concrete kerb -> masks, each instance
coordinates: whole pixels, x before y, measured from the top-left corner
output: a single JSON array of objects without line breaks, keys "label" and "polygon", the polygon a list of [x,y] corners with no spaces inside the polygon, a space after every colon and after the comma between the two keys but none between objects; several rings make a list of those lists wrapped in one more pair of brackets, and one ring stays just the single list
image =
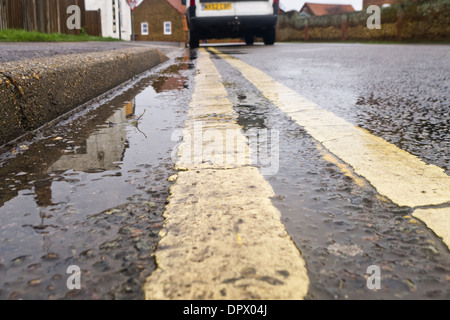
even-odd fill
[{"label": "concrete kerb", "polygon": [[155,48],[129,48],[118,50],[80,54],[66,55],[48,58],[40,58],[0,64],[0,146],[42,126],[131,79],[139,75],[161,63],[167,61],[168,57]]}]

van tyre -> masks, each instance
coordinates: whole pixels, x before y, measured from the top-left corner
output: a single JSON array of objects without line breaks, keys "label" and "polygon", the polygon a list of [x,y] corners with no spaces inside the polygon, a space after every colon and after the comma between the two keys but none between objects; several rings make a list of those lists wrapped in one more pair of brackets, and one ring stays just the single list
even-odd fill
[{"label": "van tyre", "polygon": [[249,45],[250,46],[254,44],[254,36],[252,35],[247,35],[245,38],[246,45]]},{"label": "van tyre", "polygon": [[263,40],[265,45],[272,45],[275,43],[276,37],[276,30],[275,28],[271,28],[266,31],[263,36]]},{"label": "van tyre", "polygon": [[198,48],[199,46],[199,37],[197,33],[190,30],[189,33],[189,45],[191,49]]}]

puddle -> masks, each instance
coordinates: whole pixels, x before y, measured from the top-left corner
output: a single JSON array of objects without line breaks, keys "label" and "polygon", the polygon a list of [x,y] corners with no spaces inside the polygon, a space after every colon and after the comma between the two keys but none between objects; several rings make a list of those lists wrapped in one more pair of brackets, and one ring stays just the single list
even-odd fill
[{"label": "puddle", "polygon": [[[265,121],[266,117],[264,113],[260,111],[258,107],[253,105],[238,104],[235,108],[238,112],[240,116],[237,121],[239,125],[243,127],[245,131],[253,128],[261,130],[262,129],[266,129]],[[240,96],[241,98],[244,96]]]},{"label": "puddle", "polygon": [[[93,299],[142,299],[141,284],[155,266],[151,253],[156,244],[163,220],[162,216],[170,184],[166,179],[174,173],[171,152],[177,141],[171,141],[172,131],[182,127],[190,97],[190,80],[193,75],[193,60],[185,55],[151,72],[149,76],[108,100],[98,107],[76,115],[55,127],[40,133],[34,141],[24,142],[2,154],[0,173],[0,299],[59,299],[70,298]],[[82,272],[82,290],[67,290],[66,281],[69,276],[66,272],[69,265],[78,265]]]}]

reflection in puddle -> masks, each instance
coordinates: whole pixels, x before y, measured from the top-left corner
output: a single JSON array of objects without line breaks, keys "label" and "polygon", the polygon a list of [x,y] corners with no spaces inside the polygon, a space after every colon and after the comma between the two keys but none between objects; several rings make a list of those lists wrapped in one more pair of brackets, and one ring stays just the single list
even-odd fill
[{"label": "reflection in puddle", "polygon": [[266,119],[266,115],[262,112],[258,106],[250,105],[239,104],[234,107],[237,111],[239,115],[238,124],[243,127],[244,132],[252,128],[259,129],[265,129],[267,128],[265,123]]},{"label": "reflection in puddle", "polygon": [[48,172],[61,171],[65,171],[71,169],[75,171],[82,171],[91,172],[96,169],[101,170],[116,170],[121,166],[117,165],[122,162],[127,144],[127,133],[125,123],[129,117],[133,115],[134,106],[133,102],[128,104],[114,113],[106,122],[105,127],[100,129],[88,138],[85,143],[85,148],[80,152],[64,155],[48,168]]},{"label": "reflection in puddle", "polygon": [[[26,143],[26,149],[15,148],[15,156],[4,152],[0,159],[0,299],[52,299],[71,298],[94,299],[142,299],[141,284],[155,266],[151,253],[158,240],[158,234],[163,222],[162,216],[170,185],[166,179],[174,173],[170,153],[177,142],[170,139],[173,131],[183,126],[186,108],[190,97],[189,82],[193,61],[187,56],[176,59],[174,64],[156,70],[148,77],[106,102],[100,107],[91,109],[39,134],[42,138]],[[69,291],[66,286],[66,268],[73,264],[80,266],[82,273],[82,291]]]}]

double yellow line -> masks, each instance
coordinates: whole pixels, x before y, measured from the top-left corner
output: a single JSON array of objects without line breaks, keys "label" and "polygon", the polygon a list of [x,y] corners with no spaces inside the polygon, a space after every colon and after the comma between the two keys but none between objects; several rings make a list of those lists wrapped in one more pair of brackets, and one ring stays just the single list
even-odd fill
[{"label": "double yellow line", "polygon": [[413,216],[421,220],[439,236],[443,239],[444,243],[450,248],[450,178],[443,169],[425,162],[379,137],[375,136],[328,111],[321,108],[313,102],[308,100],[260,70],[215,49],[209,49],[222,57],[238,70],[269,100],[277,107],[283,111],[294,121],[301,126],[316,140],[339,159],[351,166],[356,174],[365,178],[379,193],[398,205],[414,208]]},{"label": "double yellow line", "polygon": [[[168,205],[164,213],[165,224],[161,239],[155,254],[158,268],[148,280],[144,288],[147,299],[286,299],[303,299],[307,293],[309,285],[305,263],[299,251],[285,230],[280,213],[271,202],[274,192],[256,167],[250,166],[247,139],[240,131],[241,127],[237,123],[237,116],[229,99],[221,77],[206,51],[200,49],[197,64],[197,72],[194,91],[188,112],[189,118],[186,123],[176,169],[180,170],[176,183],[172,187]],[[223,149],[225,142],[222,138],[230,131],[234,131],[232,138],[235,146],[233,150]],[[245,159],[232,164],[222,160],[231,154],[233,159]],[[203,139],[208,130],[215,130],[214,139]],[[223,153],[204,152],[207,150],[227,150]],[[199,140],[201,145],[195,148]]]},{"label": "double yellow line", "polygon": [[[280,214],[269,199],[275,194],[259,171],[248,162],[250,152],[244,134],[234,135],[238,148],[231,153],[247,161],[230,165],[223,161],[222,155],[203,152],[206,148],[220,150],[223,140],[204,140],[196,151],[196,125],[201,122],[200,135],[210,128],[221,131],[240,129],[232,103],[228,99],[222,79],[206,51],[201,48],[198,59],[194,93],[191,101],[176,168],[180,170],[177,181],[172,187],[168,205],[164,214],[165,224],[155,256],[158,268],[147,280],[144,288],[147,299],[303,299],[308,291],[309,281],[305,264],[298,249],[288,235],[280,219]],[[399,205],[414,208],[414,216],[426,223],[450,248],[450,179],[440,167],[426,164],[418,158],[340,118],[306,99],[260,70],[215,49],[208,49],[222,57],[243,74],[264,96],[301,126],[330,153],[326,159],[336,164],[359,184],[363,184],[363,176],[382,195]],[[198,155],[202,161],[194,161]]]}]

